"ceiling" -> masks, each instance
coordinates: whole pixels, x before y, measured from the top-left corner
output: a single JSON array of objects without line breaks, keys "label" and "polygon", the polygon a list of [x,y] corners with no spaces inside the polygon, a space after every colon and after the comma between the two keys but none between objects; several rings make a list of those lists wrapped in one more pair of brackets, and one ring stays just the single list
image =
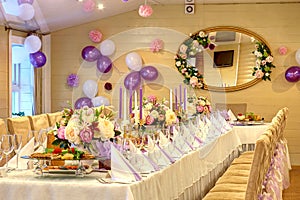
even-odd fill
[{"label": "ceiling", "polygon": [[[145,3],[145,0],[92,0],[97,3],[103,3],[104,9],[99,11],[96,7],[93,11],[87,12],[83,10],[83,5],[85,0],[82,3],[77,0],[34,0],[32,4],[34,8],[35,14],[33,19],[29,21],[23,21],[18,17],[13,15],[7,14],[3,5],[9,1],[15,1],[17,6],[17,0],[0,0],[0,21],[1,25],[5,25],[11,28],[26,31],[35,31],[37,30],[42,33],[47,33],[74,26],[97,20],[129,11],[138,10],[139,6]],[[247,3],[281,3],[300,2],[297,0],[195,0],[196,4],[228,4]],[[147,5],[159,5],[164,6],[170,4],[184,4],[185,0],[147,0]]]}]

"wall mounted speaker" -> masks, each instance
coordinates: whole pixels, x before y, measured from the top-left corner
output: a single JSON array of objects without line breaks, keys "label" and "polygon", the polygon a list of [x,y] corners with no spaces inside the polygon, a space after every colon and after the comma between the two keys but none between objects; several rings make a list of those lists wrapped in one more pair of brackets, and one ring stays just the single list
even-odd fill
[{"label": "wall mounted speaker", "polygon": [[185,5],[185,14],[194,14],[194,5]]},{"label": "wall mounted speaker", "polygon": [[194,0],[185,0],[185,4],[194,4]]}]

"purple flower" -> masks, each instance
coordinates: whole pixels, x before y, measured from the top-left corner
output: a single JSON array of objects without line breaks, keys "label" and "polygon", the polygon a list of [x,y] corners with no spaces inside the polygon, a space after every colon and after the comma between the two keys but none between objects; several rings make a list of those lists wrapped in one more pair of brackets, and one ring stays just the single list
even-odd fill
[{"label": "purple flower", "polygon": [[72,74],[74,73],[70,74],[67,78],[67,85],[71,87],[77,87],[79,84],[79,78],[77,74]]},{"label": "purple flower", "polygon": [[80,132],[80,137],[82,141],[86,143],[90,143],[92,140],[94,134],[93,133],[90,129],[82,129]]},{"label": "purple flower", "polygon": [[57,131],[57,137],[60,139],[64,140],[65,138],[65,126],[61,126]]}]

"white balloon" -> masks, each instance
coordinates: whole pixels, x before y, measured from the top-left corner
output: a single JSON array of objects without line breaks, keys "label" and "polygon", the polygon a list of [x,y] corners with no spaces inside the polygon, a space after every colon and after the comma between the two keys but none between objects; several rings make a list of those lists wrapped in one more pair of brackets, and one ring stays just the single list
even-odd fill
[{"label": "white balloon", "polygon": [[296,60],[299,65],[300,63],[300,50],[299,48],[296,52],[295,57]]},{"label": "white balloon", "polygon": [[22,63],[27,57],[29,60],[29,54],[25,49],[23,46],[14,46],[12,49],[12,62],[15,63]]},{"label": "white balloon", "polygon": [[20,5],[19,6],[19,12],[18,17],[23,20],[26,21],[31,20],[34,16],[35,12],[34,8],[31,4],[25,3]]},{"label": "white balloon", "polygon": [[94,97],[95,97],[98,92],[98,85],[96,81],[92,80],[88,80],[84,82],[83,87],[83,93],[88,97],[92,99]]},{"label": "white balloon", "polygon": [[101,106],[101,105],[108,106],[110,105],[110,103],[108,99],[106,97],[102,96],[98,96],[93,98],[92,97],[92,102],[95,108],[96,107]]},{"label": "white balloon", "polygon": [[39,37],[34,35],[29,35],[31,36],[26,37],[24,42],[24,46],[26,50],[30,53],[34,53],[40,50],[41,46],[41,41]]},{"label": "white balloon", "polygon": [[101,54],[105,56],[109,56],[113,54],[115,50],[115,45],[113,41],[109,40],[103,40],[105,41],[101,42],[100,46],[100,50]]},{"label": "white balloon", "polygon": [[126,63],[128,67],[132,70],[136,71],[140,71],[142,67],[142,60],[139,54],[135,52],[130,52],[132,53],[127,54],[126,59]]}]

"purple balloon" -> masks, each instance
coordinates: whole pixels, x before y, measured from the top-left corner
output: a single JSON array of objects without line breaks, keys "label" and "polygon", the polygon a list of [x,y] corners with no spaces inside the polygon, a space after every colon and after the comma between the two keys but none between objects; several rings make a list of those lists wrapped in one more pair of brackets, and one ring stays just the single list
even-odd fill
[{"label": "purple balloon", "polygon": [[97,69],[102,73],[108,73],[112,68],[112,62],[110,58],[106,56],[101,56],[97,61]]},{"label": "purple balloon", "polygon": [[149,81],[153,81],[157,79],[158,75],[158,71],[155,67],[151,66],[145,66],[147,67],[143,67],[140,71],[140,74],[142,78]]},{"label": "purple balloon", "polygon": [[288,68],[285,73],[285,77],[287,81],[292,82],[296,82],[300,80],[300,67],[296,66],[291,66],[293,67]]},{"label": "purple balloon", "polygon": [[18,0],[18,5],[25,4],[23,3],[33,4],[33,1],[35,0]]},{"label": "purple balloon", "polygon": [[31,64],[36,68],[43,67],[41,66],[45,65],[46,61],[46,57],[44,53],[40,51],[34,53],[32,53],[29,55]]},{"label": "purple balloon", "polygon": [[100,50],[93,46],[85,46],[87,47],[83,48],[81,54],[83,59],[89,62],[93,62],[97,60],[101,55]]},{"label": "purple balloon", "polygon": [[125,77],[124,84],[125,88],[127,88],[128,90],[132,89],[130,90],[135,90],[139,85],[141,81],[140,73],[138,71],[134,71],[130,73]]},{"label": "purple balloon", "polygon": [[83,107],[83,106],[87,106],[91,108],[92,106],[93,108],[93,104],[90,98],[86,97],[82,97],[78,99],[77,99],[74,105],[75,109],[79,109]]}]

